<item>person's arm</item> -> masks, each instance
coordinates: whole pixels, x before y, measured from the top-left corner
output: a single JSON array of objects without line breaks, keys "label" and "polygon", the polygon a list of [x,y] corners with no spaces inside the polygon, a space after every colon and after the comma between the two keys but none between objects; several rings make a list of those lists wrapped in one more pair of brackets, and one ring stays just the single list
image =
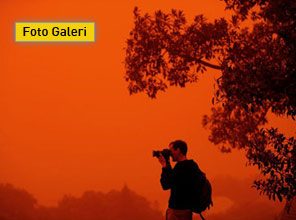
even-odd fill
[{"label": "person's arm", "polygon": [[169,167],[163,167],[162,169],[161,178],[160,180],[163,190],[167,190],[171,188],[173,176],[173,171],[171,167],[172,166],[167,166]]},{"label": "person's arm", "polygon": [[171,188],[172,181],[173,177],[173,171],[171,165],[166,163],[165,159],[162,154],[160,154],[159,161],[161,163],[162,167],[161,179],[160,180],[163,190],[167,190]]}]

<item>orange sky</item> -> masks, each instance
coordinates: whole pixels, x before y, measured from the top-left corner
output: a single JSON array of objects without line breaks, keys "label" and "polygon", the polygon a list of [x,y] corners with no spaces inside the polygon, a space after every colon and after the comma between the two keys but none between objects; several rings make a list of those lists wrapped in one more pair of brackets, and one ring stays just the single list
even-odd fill
[{"label": "orange sky", "polygon": [[[203,115],[210,112],[214,78],[220,72],[210,71],[200,76],[200,81],[183,89],[171,88],[165,93],[160,94],[156,100],[151,100],[144,94],[129,96],[127,84],[124,80],[124,53],[125,41],[133,25],[133,7],[138,6],[142,12],[151,12],[160,9],[166,12],[173,8],[183,9],[186,16],[191,19],[196,15],[202,13],[209,18],[225,16],[224,4],[218,0],[204,1],[174,0],[118,1],[76,1],[62,1],[54,0],[40,1],[2,0],[0,4],[1,10],[0,58],[1,62],[0,97],[0,182],[7,182],[26,189],[36,197],[41,205],[55,205],[64,193],[79,195],[86,190],[108,191],[112,189],[120,189],[125,183],[132,189],[151,200],[167,201],[168,193],[162,191],[159,181],[161,169],[158,161],[152,157],[152,150],[166,148],[168,143],[176,139],[183,139],[189,144],[189,158],[194,158],[211,179],[219,175],[229,175],[242,179],[258,173],[255,168],[245,167],[245,160],[241,151],[230,154],[223,154],[208,141],[208,131],[202,128],[201,121]],[[85,44],[62,43],[56,44],[14,43],[14,23],[18,21],[96,21],[96,42]],[[272,118],[272,123],[278,125],[290,134],[295,135],[295,124],[287,120]]]}]

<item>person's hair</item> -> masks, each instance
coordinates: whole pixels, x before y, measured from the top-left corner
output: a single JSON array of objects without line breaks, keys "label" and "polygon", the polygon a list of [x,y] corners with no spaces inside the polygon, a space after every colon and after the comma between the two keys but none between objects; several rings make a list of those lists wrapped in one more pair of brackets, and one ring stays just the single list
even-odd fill
[{"label": "person's hair", "polygon": [[173,147],[176,151],[179,147],[181,153],[185,156],[186,156],[187,152],[187,145],[185,141],[179,140],[177,140],[172,142],[169,144],[174,146]]}]

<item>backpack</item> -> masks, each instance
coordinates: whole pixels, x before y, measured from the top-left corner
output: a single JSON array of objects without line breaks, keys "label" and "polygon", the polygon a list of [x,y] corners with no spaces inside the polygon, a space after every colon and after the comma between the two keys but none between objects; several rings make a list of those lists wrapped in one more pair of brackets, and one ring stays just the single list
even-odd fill
[{"label": "backpack", "polygon": [[194,203],[192,211],[199,214],[202,219],[205,220],[201,213],[207,209],[210,209],[211,206],[213,206],[212,197],[212,188],[210,183],[205,174],[206,173],[204,173],[200,171],[199,178],[197,181],[197,185],[198,184],[196,188],[197,189],[194,195],[195,196]]}]

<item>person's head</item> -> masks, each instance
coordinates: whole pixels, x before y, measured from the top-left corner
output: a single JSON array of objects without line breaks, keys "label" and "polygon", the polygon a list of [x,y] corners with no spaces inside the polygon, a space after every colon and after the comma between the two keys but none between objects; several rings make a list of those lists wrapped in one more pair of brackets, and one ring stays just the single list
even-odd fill
[{"label": "person's head", "polygon": [[170,149],[173,160],[174,161],[178,161],[182,159],[186,158],[187,150],[187,146],[186,142],[185,142],[181,140],[177,140],[172,142],[169,144],[169,149]]}]

